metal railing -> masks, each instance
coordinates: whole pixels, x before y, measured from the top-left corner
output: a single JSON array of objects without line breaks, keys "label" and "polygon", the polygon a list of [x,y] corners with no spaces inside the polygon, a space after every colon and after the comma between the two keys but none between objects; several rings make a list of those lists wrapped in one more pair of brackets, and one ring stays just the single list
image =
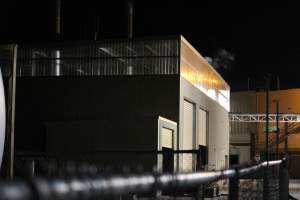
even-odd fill
[{"label": "metal railing", "polygon": [[[229,179],[229,185],[228,196],[230,200],[241,199],[288,199],[288,172],[286,163],[286,159],[255,164],[247,166],[237,166],[231,169],[216,171],[181,173],[158,173],[122,175],[114,175],[106,176],[102,174],[96,174],[88,176],[75,176],[64,178],[46,178],[36,177],[30,180],[22,180],[4,181],[0,182],[0,199],[11,200],[30,200],[35,199],[39,200],[54,199],[71,199],[76,200],[112,198],[118,198],[122,196],[128,196],[156,198],[165,194],[171,197],[175,197],[171,193],[183,188],[196,188],[202,191],[201,185],[225,179]],[[251,180],[256,186],[260,182],[268,183],[269,185],[264,184],[264,187],[259,188],[247,187],[248,192],[256,194],[245,197],[241,192],[245,192],[244,184],[245,180]],[[195,199],[203,199],[203,192],[195,192]],[[276,191],[272,190],[273,181],[278,181]],[[260,176],[260,172],[264,172],[264,176]],[[168,193],[161,192],[161,191],[172,191]]]},{"label": "metal railing", "polygon": [[[173,75],[179,73],[179,37],[168,37],[164,38],[150,39],[114,40],[93,41],[75,42],[64,42],[48,44],[23,45],[19,45],[18,54],[17,76],[22,77],[67,76],[99,76],[122,75]],[[2,64],[8,60],[0,55],[0,67],[4,73],[3,74],[5,77],[10,69],[10,66]]]}]

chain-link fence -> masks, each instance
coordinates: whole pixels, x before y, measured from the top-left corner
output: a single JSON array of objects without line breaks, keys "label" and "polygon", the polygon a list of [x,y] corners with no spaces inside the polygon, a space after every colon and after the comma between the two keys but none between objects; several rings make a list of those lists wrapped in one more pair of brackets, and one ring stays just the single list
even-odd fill
[{"label": "chain-link fence", "polygon": [[25,153],[15,152],[15,166],[14,170],[17,177],[23,177],[42,176],[49,177],[61,176],[65,174],[70,175],[81,173],[82,170],[89,168],[95,168],[103,170],[108,170],[116,172],[123,172],[129,170],[143,172],[166,172],[170,173],[179,172],[186,172],[203,171],[207,163],[206,157],[207,152],[206,149],[200,148],[196,150],[174,150],[166,148],[159,151],[143,151],[121,150],[109,151],[83,152],[75,154],[67,154],[61,155],[45,153]]},{"label": "chain-link fence", "polygon": [[[160,155],[164,159],[171,160],[174,165],[172,171],[164,171],[163,169],[172,169],[163,167],[161,170],[148,171],[142,168],[142,165],[134,167],[109,167],[104,165],[92,164],[89,162],[79,162],[58,160],[46,155],[38,157],[36,155],[31,157],[23,155],[15,165],[22,167],[25,175],[22,179],[15,179],[12,181],[4,181],[0,182],[0,199],[13,200],[44,200],[56,199],[60,200],[64,199],[85,200],[108,199],[231,199],[288,199],[288,172],[285,159],[267,162],[235,166],[229,169],[217,171],[201,171],[201,158],[198,150],[180,150],[171,152],[130,152],[139,155]],[[177,158],[185,154],[191,154],[189,161],[196,167],[188,172],[181,171],[174,166],[179,163],[180,159],[170,159],[171,154],[173,158]],[[167,162],[161,161],[164,165]],[[112,152],[109,156],[113,157]]]}]

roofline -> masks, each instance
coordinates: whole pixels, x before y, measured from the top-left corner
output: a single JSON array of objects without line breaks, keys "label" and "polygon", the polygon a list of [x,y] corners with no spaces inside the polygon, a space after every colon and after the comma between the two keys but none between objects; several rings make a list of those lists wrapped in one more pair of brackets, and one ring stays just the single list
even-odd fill
[{"label": "roofline", "polygon": [[81,44],[95,44],[108,43],[119,42],[138,41],[157,40],[157,41],[162,40],[177,40],[179,41],[181,37],[180,35],[167,35],[163,36],[150,36],[130,38],[104,38],[97,40],[87,40],[59,41],[48,41],[44,42],[28,43],[19,43],[20,48],[25,47],[45,47],[45,44],[47,47],[51,46],[55,47],[57,45],[69,45],[71,46]]},{"label": "roofline", "polygon": [[189,43],[184,37],[185,36],[180,35],[180,39],[191,48],[193,52],[197,54],[203,62],[207,64],[212,71],[222,80],[223,80],[223,81],[229,88],[230,90],[230,86],[229,85],[223,78],[214,68],[214,67],[210,65],[204,57]]}]

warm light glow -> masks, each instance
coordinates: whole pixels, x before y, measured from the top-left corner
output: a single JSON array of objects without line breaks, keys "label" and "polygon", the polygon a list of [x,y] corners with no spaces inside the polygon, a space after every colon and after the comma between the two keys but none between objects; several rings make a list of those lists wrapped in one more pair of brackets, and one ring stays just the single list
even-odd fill
[{"label": "warm light glow", "polygon": [[199,53],[188,44],[182,40],[181,47],[181,58],[180,73],[182,77],[183,77],[209,97],[216,101],[223,107],[229,112],[230,106],[230,88],[227,84],[217,72],[207,62]]}]

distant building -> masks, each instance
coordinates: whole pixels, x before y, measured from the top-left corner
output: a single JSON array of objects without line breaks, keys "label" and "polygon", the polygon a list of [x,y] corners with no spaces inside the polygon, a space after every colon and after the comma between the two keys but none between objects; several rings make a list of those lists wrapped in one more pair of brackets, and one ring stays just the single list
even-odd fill
[{"label": "distant building", "polygon": [[[231,122],[230,135],[230,154],[233,161],[239,160],[239,163],[257,158],[258,159],[264,155],[265,149],[265,134],[266,124],[262,122],[247,123],[243,122]],[[237,92],[231,93],[231,113],[259,113],[264,114],[266,111],[266,93],[264,92],[244,91],[246,92]],[[276,114],[276,105],[275,101],[279,100],[279,113],[300,114],[300,89],[289,89],[285,90],[269,91],[269,113]],[[300,122],[287,122],[287,130],[289,134],[288,139],[288,152],[290,156],[290,175],[295,178],[300,177],[297,167],[300,162],[299,156],[300,154]],[[271,160],[275,158],[276,146],[276,122],[272,121],[269,125],[270,137],[269,139],[271,148],[270,153]],[[279,152],[282,156],[284,153],[284,145],[285,123],[280,121],[279,126],[280,133],[279,137],[280,139]]]},{"label": "distant building", "polygon": [[[230,160],[231,164],[240,164],[251,160],[255,151],[255,142],[253,140],[257,132],[257,127],[256,123],[230,122]],[[256,113],[257,106],[256,105],[256,91],[243,91],[241,92],[235,92],[231,93],[231,98],[230,107],[232,113]]]},{"label": "distant building", "polygon": [[[31,45],[20,45],[18,51],[16,114],[16,153],[27,152],[37,153],[42,152],[65,159],[79,159],[83,157],[99,162],[110,160],[114,162],[133,162],[127,164],[161,165],[159,158],[155,155],[136,156],[131,160],[120,154],[132,151],[156,151],[164,148],[185,150],[202,148],[204,157],[208,157],[208,164],[204,163],[208,169],[219,169],[228,166],[229,146],[229,121],[228,116],[230,87],[222,78],[192,46],[182,36],[145,39],[93,41],[88,42],[62,43]],[[188,155],[176,157],[174,170],[189,171],[194,169],[194,156]],[[112,156],[103,156],[99,159],[101,152],[119,151],[118,159]]]}]

